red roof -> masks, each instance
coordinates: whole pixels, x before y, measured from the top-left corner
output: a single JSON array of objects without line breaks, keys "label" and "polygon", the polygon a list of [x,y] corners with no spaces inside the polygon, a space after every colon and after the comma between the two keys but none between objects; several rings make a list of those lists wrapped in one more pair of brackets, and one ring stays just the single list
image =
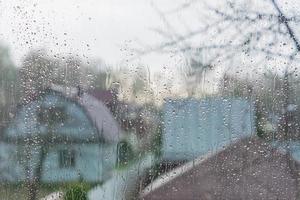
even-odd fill
[{"label": "red roof", "polygon": [[178,168],[158,178],[143,191],[140,199],[147,200],[176,200],[187,199],[191,200],[202,199],[291,199],[297,199],[297,190],[296,175],[299,164],[287,155],[283,154],[261,139],[253,137],[254,138],[246,138],[232,144],[220,152],[210,154],[206,157],[197,159]]},{"label": "red roof", "polygon": [[87,93],[91,95],[97,99],[105,103],[106,104],[112,103],[115,99],[116,101],[116,96],[114,92],[111,90],[107,90],[96,89],[92,90],[89,90]]}]

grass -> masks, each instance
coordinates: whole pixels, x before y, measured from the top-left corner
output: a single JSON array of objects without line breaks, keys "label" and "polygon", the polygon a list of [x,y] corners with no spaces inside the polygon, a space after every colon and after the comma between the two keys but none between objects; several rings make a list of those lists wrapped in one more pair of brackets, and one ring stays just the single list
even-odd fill
[{"label": "grass", "polygon": [[[1,183],[0,186],[0,199],[3,200],[27,200],[27,195],[28,193],[24,183],[15,183],[17,184],[9,183]],[[77,182],[68,182],[66,183],[42,183],[39,188],[37,198],[38,200],[46,196],[51,193],[59,191],[65,192],[70,186],[71,185],[75,184]],[[96,184],[89,184],[91,186]]]},{"label": "grass", "polygon": [[[26,200],[28,192],[27,193],[27,189],[24,184],[20,184],[2,183],[0,187],[0,199],[3,200]],[[39,199],[47,195],[52,192],[58,191],[60,189],[56,187],[52,188],[48,185],[49,186],[42,186],[39,188],[38,195],[38,199]]]}]

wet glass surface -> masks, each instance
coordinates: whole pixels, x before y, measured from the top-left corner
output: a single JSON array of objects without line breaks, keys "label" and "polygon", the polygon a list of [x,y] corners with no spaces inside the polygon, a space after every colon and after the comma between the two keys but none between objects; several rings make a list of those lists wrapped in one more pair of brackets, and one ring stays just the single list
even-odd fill
[{"label": "wet glass surface", "polygon": [[286,1],[278,0],[150,0],[51,0],[0,0],[0,199],[33,200],[54,200],[189,199],[299,199],[300,125],[300,83],[299,74],[300,28],[299,2],[295,0]]}]

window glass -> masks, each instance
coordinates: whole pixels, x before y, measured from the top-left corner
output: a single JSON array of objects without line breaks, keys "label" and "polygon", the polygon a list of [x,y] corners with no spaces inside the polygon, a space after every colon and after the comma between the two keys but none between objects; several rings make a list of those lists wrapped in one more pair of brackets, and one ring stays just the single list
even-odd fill
[{"label": "window glass", "polygon": [[62,168],[71,168],[75,167],[76,159],[75,155],[76,155],[74,150],[69,150],[63,149],[65,150],[60,150],[59,153],[59,167]]},{"label": "window glass", "polygon": [[300,0],[94,0],[0,0],[0,199],[37,200],[101,200],[142,199],[146,200],[165,199],[300,199],[300,63]]}]

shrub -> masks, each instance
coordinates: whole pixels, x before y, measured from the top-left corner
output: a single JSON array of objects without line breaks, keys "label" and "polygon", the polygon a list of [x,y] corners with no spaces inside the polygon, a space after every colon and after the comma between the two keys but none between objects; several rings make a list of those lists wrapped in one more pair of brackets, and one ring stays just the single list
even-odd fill
[{"label": "shrub", "polygon": [[65,193],[64,198],[64,200],[87,200],[87,192],[89,188],[88,185],[81,183],[78,183],[70,185]]},{"label": "shrub", "polygon": [[118,144],[118,157],[117,164],[119,167],[123,167],[127,166],[127,165],[134,157],[134,153],[132,148],[130,144],[131,143],[125,142],[127,141],[123,141]]},{"label": "shrub", "polygon": [[162,140],[163,128],[162,124],[159,124],[157,128],[156,133],[153,139],[152,144],[152,148],[151,148],[153,151],[154,155],[158,158],[161,156],[162,152]]}]

